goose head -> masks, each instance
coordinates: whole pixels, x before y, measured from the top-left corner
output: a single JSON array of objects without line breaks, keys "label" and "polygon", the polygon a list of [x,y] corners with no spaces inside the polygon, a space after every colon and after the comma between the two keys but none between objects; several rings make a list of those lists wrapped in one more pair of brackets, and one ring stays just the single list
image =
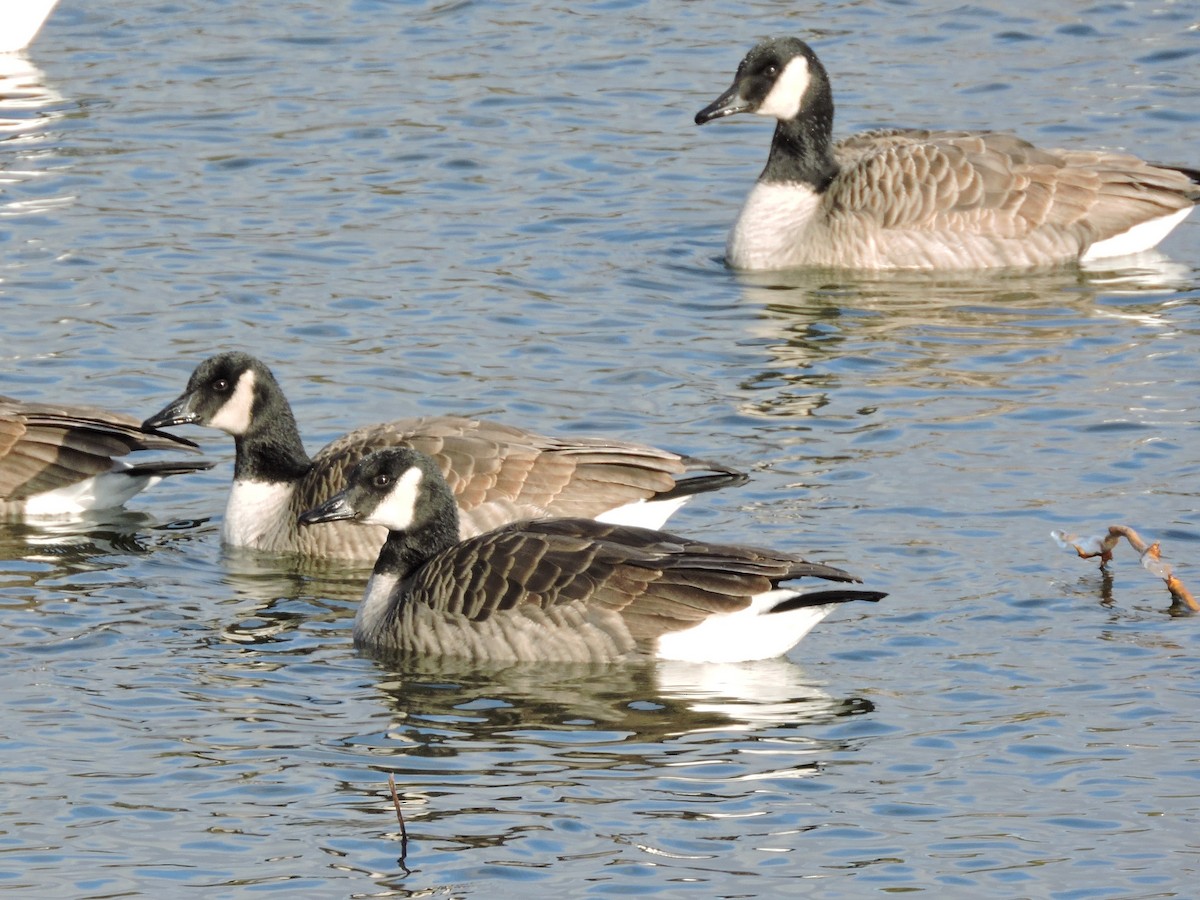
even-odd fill
[{"label": "goose head", "polygon": [[781,122],[790,122],[809,115],[824,115],[832,121],[833,101],[827,73],[814,52],[804,41],[789,36],[762,41],[749,52],[738,67],[732,87],[695,115],[695,123],[700,124],[739,113],[751,113],[775,118]]},{"label": "goose head", "polygon": [[211,357],[200,364],[191,375],[185,391],[177,398],[143,423],[143,427],[156,428],[193,424],[216,428],[236,437],[244,436],[250,430],[255,419],[267,399],[265,395],[275,382],[269,370],[253,356],[239,352],[228,352]]},{"label": "goose head", "polygon": [[407,448],[390,448],[372,453],[359,462],[350,474],[346,487],[323,504],[301,514],[298,521],[303,525],[349,519],[365,524],[380,525],[395,533],[416,532],[449,522],[457,532],[457,516],[455,500],[438,466],[430,457]]}]

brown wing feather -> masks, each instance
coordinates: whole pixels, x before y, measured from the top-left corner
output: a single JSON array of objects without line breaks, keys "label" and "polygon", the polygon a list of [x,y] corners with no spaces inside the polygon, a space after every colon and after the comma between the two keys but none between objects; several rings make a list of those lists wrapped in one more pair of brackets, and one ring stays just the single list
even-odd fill
[{"label": "brown wing feather", "polygon": [[432,558],[407,585],[406,603],[424,605],[440,613],[482,623],[500,611],[526,608],[547,611],[580,603],[619,614],[635,643],[645,647],[664,633],[688,627],[717,612],[733,612],[748,606],[752,597],[783,581],[808,576],[843,582],[858,580],[842,570],[775,552],[694,541],[649,530],[576,519],[553,519],[515,524],[463,542]]},{"label": "brown wing feather", "polygon": [[1189,206],[1190,178],[1184,173],[1150,164],[1126,154],[1089,151],[1044,150],[1010,134],[913,131],[887,131],[859,134],[838,145],[837,156],[844,169],[854,172],[837,181],[828,202],[837,215],[870,215],[888,228],[943,230],[983,233],[1010,238],[1024,238],[1040,228],[1072,236],[1082,246],[1123,232],[1136,224]]},{"label": "brown wing feather", "polygon": [[0,396],[0,501],[20,501],[42,492],[67,486],[111,469],[113,459],[140,450],[196,450],[196,444],[163,432],[145,431],[134,417],[89,406],[30,403]]}]

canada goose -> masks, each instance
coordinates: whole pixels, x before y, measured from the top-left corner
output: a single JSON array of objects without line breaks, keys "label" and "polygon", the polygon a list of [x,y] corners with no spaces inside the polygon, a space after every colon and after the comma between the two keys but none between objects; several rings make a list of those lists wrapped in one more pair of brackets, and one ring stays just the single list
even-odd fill
[{"label": "canada goose", "polygon": [[776,38],[759,43],[741,62],[731,88],[694,116],[697,125],[744,111],[777,119],[768,161],[729,234],[726,256],[729,265],[740,270],[766,270],[806,266],[869,269],[960,269],[1083,263],[1145,251],[1159,243],[1200,201],[1200,171],[1150,164],[1130,155],[1104,151],[1042,149],[1010,134],[957,131],[889,130],[860,133],[832,145],[833,101],[827,73],[811,48],[798,38]]},{"label": "canada goose", "polygon": [[236,452],[234,479],[221,534],[228,545],[279,553],[295,553],[315,557],[375,561],[387,529],[355,527],[347,522],[324,528],[298,529],[297,516],[339,490],[356,462],[373,450],[391,446],[412,446],[438,459],[460,503],[463,536],[478,533],[512,520],[547,515],[570,515],[659,525],[694,494],[744,482],[747,476],[728,468],[640,445],[584,438],[555,439],[494,422],[447,416],[417,418],[369,425],[340,436],[310,458],[306,453],[291,409],[270,369],[246,353],[226,352],[206,360],[195,369],[183,394],[145,423],[148,428],[194,423],[220,429],[234,436]]},{"label": "canada goose", "polygon": [[159,461],[131,464],[114,458],[134,452],[151,450],[196,451],[198,446],[183,438],[142,428],[133,417],[88,406],[33,403],[0,396],[0,518],[23,517],[75,516],[88,511],[118,507],[140,491],[167,476],[211,468],[212,462]]},{"label": "canada goose", "polygon": [[855,600],[879,601],[883,593],[842,588],[808,591],[783,587],[782,583],[812,577],[841,583],[859,580],[845,571],[773,551],[705,543],[657,531],[575,518],[516,522],[460,542],[454,498],[436,462],[406,447],[375,451],[356,466],[345,489],[299,518],[303,525],[351,518],[389,530],[355,617],[355,643],[391,652],[460,656],[489,660],[602,662],[635,655],[700,662],[730,662],[781,656],[839,603]]}]

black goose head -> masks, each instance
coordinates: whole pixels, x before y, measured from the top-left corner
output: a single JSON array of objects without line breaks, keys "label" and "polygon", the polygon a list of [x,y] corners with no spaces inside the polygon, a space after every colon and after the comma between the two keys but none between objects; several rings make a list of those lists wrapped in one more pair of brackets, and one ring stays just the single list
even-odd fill
[{"label": "black goose head", "polygon": [[254,357],[242,352],[226,352],[205,360],[194,371],[183,394],[143,423],[144,428],[157,428],[193,424],[216,428],[238,437],[245,435],[271,394],[278,393],[277,384],[269,369]]},{"label": "black goose head", "polygon": [[739,113],[751,113],[773,117],[782,122],[794,121],[802,116],[827,114],[832,119],[833,102],[827,73],[812,49],[802,40],[790,37],[768,39],[755,46],[746,56],[738,67],[732,87],[695,115],[695,123],[700,124]]},{"label": "black goose head", "polygon": [[375,451],[359,462],[349,476],[346,487],[323,504],[300,515],[299,522],[304,525],[351,518],[363,524],[380,525],[395,533],[416,532],[449,521],[457,533],[457,512],[454,498],[436,462],[426,455],[408,448],[398,447]]}]

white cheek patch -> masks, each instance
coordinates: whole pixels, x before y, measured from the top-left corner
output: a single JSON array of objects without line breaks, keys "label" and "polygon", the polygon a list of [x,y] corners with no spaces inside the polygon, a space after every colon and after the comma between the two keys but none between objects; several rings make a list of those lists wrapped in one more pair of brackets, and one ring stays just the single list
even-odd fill
[{"label": "white cheek patch", "polygon": [[370,515],[363,519],[364,523],[381,525],[393,531],[401,531],[411,527],[415,517],[415,507],[419,497],[423,472],[415,466],[407,470],[396,482],[389,493]]},{"label": "white cheek patch", "polygon": [[254,398],[254,390],[256,379],[254,370],[247,370],[239,378],[235,389],[229,400],[221,407],[208,424],[231,435],[237,436],[246,434],[250,428]]},{"label": "white cheek patch", "polygon": [[771,90],[756,110],[755,114],[772,117],[787,122],[797,117],[801,109],[802,101],[808,89],[811,80],[808,61],[804,56],[796,56],[788,62],[783,71],[776,80]]}]

